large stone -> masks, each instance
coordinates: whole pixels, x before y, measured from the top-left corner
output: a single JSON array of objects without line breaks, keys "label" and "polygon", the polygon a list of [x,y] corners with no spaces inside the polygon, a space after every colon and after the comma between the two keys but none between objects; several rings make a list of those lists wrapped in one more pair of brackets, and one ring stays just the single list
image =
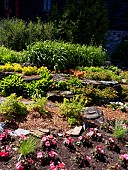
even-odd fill
[{"label": "large stone", "polygon": [[70,130],[66,132],[66,134],[74,136],[79,136],[83,128],[82,126],[77,126],[73,129],[70,129]]},{"label": "large stone", "polygon": [[103,115],[103,111],[102,110],[97,108],[94,106],[90,107],[83,108],[82,112],[81,110],[81,115],[83,119],[88,119],[92,120],[97,119]]},{"label": "large stone", "polygon": [[45,134],[49,134],[50,132],[50,130],[48,129],[37,129],[39,130],[33,129],[35,130],[30,130],[30,134],[34,135],[35,136],[40,138]]}]

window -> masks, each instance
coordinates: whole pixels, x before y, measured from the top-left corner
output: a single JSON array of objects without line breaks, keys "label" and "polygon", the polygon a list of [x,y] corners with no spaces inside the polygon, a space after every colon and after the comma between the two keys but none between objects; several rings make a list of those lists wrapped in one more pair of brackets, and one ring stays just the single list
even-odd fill
[{"label": "window", "polygon": [[51,9],[51,0],[43,0],[43,11],[47,11]]}]

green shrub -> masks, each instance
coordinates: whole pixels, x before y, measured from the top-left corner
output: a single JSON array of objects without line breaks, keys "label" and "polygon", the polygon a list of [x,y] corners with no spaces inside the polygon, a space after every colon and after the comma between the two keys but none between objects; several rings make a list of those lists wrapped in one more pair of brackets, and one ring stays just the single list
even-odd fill
[{"label": "green shrub", "polygon": [[0,105],[0,112],[5,115],[5,116],[9,118],[13,118],[14,116],[21,115],[26,115],[27,113],[27,109],[25,105],[21,102],[20,101],[21,97],[17,98],[16,95],[17,94],[11,94],[11,95],[7,97],[5,101]]},{"label": "green shrub", "polygon": [[48,99],[48,97],[40,97],[38,94],[38,98],[35,97],[31,98],[35,101],[34,104],[31,105],[31,109],[33,109],[37,111],[42,114],[44,114],[48,112],[45,107],[47,103]]},{"label": "green shrub", "polygon": [[45,96],[47,91],[49,90],[53,82],[53,80],[50,80],[46,78],[41,78],[40,80],[36,80],[31,82],[32,83],[26,83],[26,87],[27,95],[29,96],[33,96],[38,97],[38,95]]},{"label": "green shrub", "polygon": [[20,75],[14,74],[15,75],[10,75],[2,79],[1,83],[0,81],[0,86],[2,91],[0,92],[5,96],[7,96],[11,94],[11,93],[15,93],[19,96],[23,96],[23,93],[25,89],[25,86],[23,80]]},{"label": "green shrub", "polygon": [[65,98],[64,99],[63,103],[60,105],[60,109],[61,113],[62,114],[66,116],[68,121],[70,125],[77,124],[80,122],[81,116],[80,118],[80,113],[82,109],[85,105],[87,103],[87,99],[82,96],[76,95],[76,97],[72,98],[69,100]]},{"label": "green shrub", "polygon": [[58,33],[61,38],[62,39],[73,43],[88,44],[88,45],[91,43],[96,44],[98,45],[103,43],[104,39],[104,35],[105,33],[108,29],[108,23],[107,12],[104,5],[102,1],[100,0],[94,1],[96,0],[78,0],[80,1],[72,0],[67,0],[66,6],[63,13],[62,18],[58,25],[59,29],[58,28]]},{"label": "green shrub", "polygon": [[128,62],[127,58],[128,54],[128,49],[127,51],[128,47],[128,42],[121,42],[117,47],[116,49],[110,57],[114,65],[116,65],[120,62],[123,63],[124,66],[128,66]]},{"label": "green shrub", "polygon": [[106,58],[106,53],[101,47],[87,46],[83,45],[83,46],[67,43],[54,41],[47,41],[43,42],[38,42],[33,45],[29,45],[26,52],[25,51],[24,56],[26,60],[26,62],[29,62],[33,64],[46,66],[50,69],[58,70],[62,70],[74,67],[78,65],[85,66],[99,66],[103,65]]},{"label": "green shrub", "polygon": [[14,51],[2,46],[0,48],[0,63],[4,64],[10,62],[11,63],[22,62],[22,54],[19,52]]},{"label": "green shrub", "polygon": [[24,21],[23,20],[12,18],[14,19],[2,19],[0,22],[0,44],[5,46],[6,47],[10,48],[14,50],[18,50],[19,51],[25,48],[26,40],[26,25]]}]

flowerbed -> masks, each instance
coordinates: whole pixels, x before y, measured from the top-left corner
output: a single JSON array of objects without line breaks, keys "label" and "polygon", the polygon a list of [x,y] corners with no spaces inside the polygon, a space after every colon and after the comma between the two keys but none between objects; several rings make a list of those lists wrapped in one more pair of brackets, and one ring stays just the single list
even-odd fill
[{"label": "flowerbed", "polygon": [[[127,141],[123,139],[118,139],[113,137],[111,131],[107,133],[104,124],[97,127],[94,123],[92,127],[91,123],[90,125],[80,136],[74,137],[66,135],[62,136],[55,134],[44,134],[41,138],[37,138],[33,136],[26,136],[22,135],[18,137],[14,135],[13,131],[9,129],[5,129],[5,131],[0,134],[0,159],[1,169],[4,170],[9,168],[13,170],[42,170],[40,169],[49,170],[70,170],[87,169],[91,170],[93,169],[97,170],[104,169],[111,170],[109,169],[122,170],[126,170],[128,167],[128,146]],[[123,127],[128,128],[126,124],[123,124]]]}]

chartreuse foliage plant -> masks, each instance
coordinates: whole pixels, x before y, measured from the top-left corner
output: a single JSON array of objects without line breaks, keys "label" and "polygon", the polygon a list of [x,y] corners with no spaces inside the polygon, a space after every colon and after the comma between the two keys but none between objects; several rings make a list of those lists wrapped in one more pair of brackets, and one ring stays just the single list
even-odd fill
[{"label": "chartreuse foliage plant", "polygon": [[25,85],[21,76],[17,74],[13,74],[15,75],[10,75],[2,79],[1,83],[0,81],[1,93],[2,95],[7,96],[11,94],[11,93],[15,93],[19,96],[21,95],[22,97],[24,90],[25,92]]},{"label": "chartreuse foliage plant", "polygon": [[4,102],[0,105],[0,113],[3,114],[8,118],[13,118],[14,116],[21,115],[26,115],[27,113],[27,109],[25,105],[21,102],[20,101],[21,97],[18,97],[18,99],[15,93],[12,94],[6,98]]},{"label": "chartreuse foliage plant", "polygon": [[0,63],[2,63],[2,64],[10,62],[10,63],[21,62],[22,62],[22,52],[17,52],[9,49],[3,46],[0,46]]},{"label": "chartreuse foliage plant", "polygon": [[61,114],[62,114],[67,117],[67,119],[70,125],[78,124],[80,121],[80,113],[82,109],[86,104],[87,103],[87,99],[85,98],[83,97],[85,96],[79,95],[75,95],[77,96],[70,99],[71,100],[64,98],[64,100],[62,104],[61,104],[59,108],[60,108]]}]

